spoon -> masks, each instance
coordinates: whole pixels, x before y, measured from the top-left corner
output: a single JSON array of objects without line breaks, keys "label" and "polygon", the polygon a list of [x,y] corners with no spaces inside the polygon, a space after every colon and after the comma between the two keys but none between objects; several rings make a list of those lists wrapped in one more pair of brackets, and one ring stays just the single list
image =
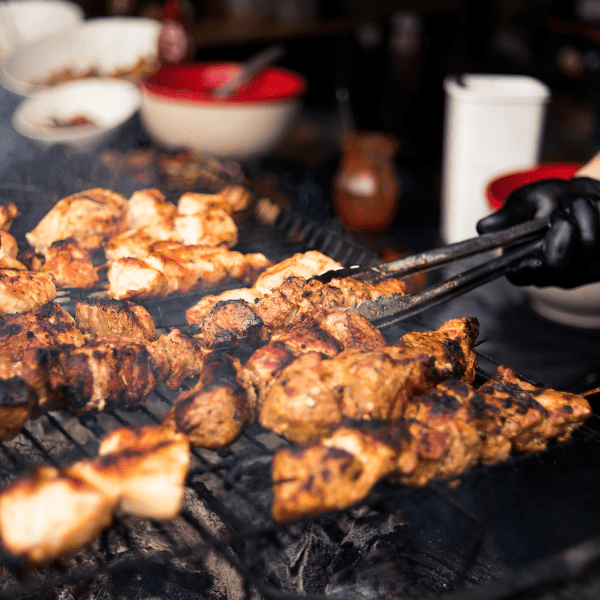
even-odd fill
[{"label": "spoon", "polygon": [[270,63],[276,61],[284,55],[285,51],[282,45],[275,45],[269,47],[253,56],[244,63],[239,71],[231,78],[215,87],[211,92],[212,97],[216,98],[225,99],[232,95],[243,85],[249,81]]}]

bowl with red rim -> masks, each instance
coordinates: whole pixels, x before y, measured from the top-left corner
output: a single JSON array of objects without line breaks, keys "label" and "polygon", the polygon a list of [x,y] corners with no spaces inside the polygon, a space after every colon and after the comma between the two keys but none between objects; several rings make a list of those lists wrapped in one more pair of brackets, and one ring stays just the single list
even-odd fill
[{"label": "bowl with red rim", "polygon": [[274,151],[289,132],[301,109],[301,98],[307,87],[306,80],[299,74],[283,68],[268,66],[228,98],[214,98],[211,92],[214,88],[237,74],[242,66],[238,63],[191,63],[175,65],[165,65],[143,82],[142,91],[141,120],[149,135],[156,144],[168,150],[187,149],[203,152],[219,158],[242,160],[260,158]]},{"label": "bowl with red rim", "polygon": [[[572,289],[564,289],[552,286],[543,288],[533,287],[525,288],[532,308],[539,314],[544,317],[560,324],[584,328],[600,329],[600,283],[593,283]],[[492,210],[500,209],[510,193],[525,185],[546,179],[571,179],[582,165],[578,163],[549,163],[541,164],[531,168],[505,174],[495,179],[488,184],[486,192],[487,198]]]}]

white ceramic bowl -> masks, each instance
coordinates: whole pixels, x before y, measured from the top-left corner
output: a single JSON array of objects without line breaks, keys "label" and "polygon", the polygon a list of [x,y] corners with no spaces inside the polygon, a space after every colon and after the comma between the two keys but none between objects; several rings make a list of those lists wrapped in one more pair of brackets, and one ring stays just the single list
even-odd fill
[{"label": "white ceramic bowl", "polygon": [[53,76],[66,70],[82,75],[94,69],[99,77],[113,77],[117,71],[128,72],[142,61],[152,62],[156,60],[158,38],[160,31],[160,24],[157,20],[135,17],[109,17],[88,20],[79,26],[20,47],[0,64],[0,83],[12,92],[22,95],[29,95],[48,86],[46,82]]},{"label": "white ceramic bowl", "polygon": [[244,160],[262,157],[273,151],[289,131],[301,108],[301,97],[306,88],[306,83],[302,75],[277,67],[267,67],[251,83],[229,99],[223,100],[213,99],[208,91],[238,72],[240,65],[235,63],[197,63],[163,67],[143,83],[141,116],[143,125],[155,143],[169,150],[184,148],[204,152],[218,158]]},{"label": "white ceramic bowl", "polygon": [[33,42],[53,33],[69,29],[83,23],[84,11],[78,4],[64,0],[8,0],[0,3],[0,59],[5,58],[19,46]]},{"label": "white ceramic bowl", "polygon": [[[575,327],[594,329],[600,329],[600,282],[587,285],[572,289],[565,289],[554,287],[539,288],[534,286],[525,288],[528,298],[533,309],[539,314],[548,319],[558,323]],[[495,179],[487,187],[487,197],[492,209],[499,209],[508,195],[514,190],[524,185],[547,178],[570,179],[581,165],[573,163],[549,163],[538,165],[532,168],[508,173]]]},{"label": "white ceramic bowl", "polygon": [[[107,78],[105,79],[85,79],[53,87],[36,93],[24,100],[15,111],[12,121],[15,130],[45,148],[58,144],[65,144],[80,152],[91,151],[107,141],[139,108],[141,101],[141,96],[136,86],[128,81]],[[52,126],[53,119],[63,122],[78,116],[86,117],[93,124],[74,126]]]}]

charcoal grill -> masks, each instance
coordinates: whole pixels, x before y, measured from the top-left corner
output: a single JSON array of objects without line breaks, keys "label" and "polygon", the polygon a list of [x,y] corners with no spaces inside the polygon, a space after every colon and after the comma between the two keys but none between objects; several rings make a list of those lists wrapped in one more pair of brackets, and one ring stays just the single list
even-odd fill
[{"label": "charcoal grill", "polygon": [[[120,517],[102,536],[72,557],[38,571],[3,553],[1,557],[0,598],[230,598],[454,598],[458,599],[544,597],[559,585],[565,590],[593,590],[600,565],[600,519],[595,518],[599,499],[600,420],[596,415],[575,434],[573,441],[537,454],[513,457],[498,466],[477,468],[453,482],[437,482],[415,489],[380,483],[361,506],[293,524],[277,526],[270,517],[271,486],[270,463],[274,451],[287,442],[255,425],[247,428],[233,445],[219,452],[195,449],[186,486],[186,508],[174,522],[160,523]],[[0,443],[0,484],[41,462],[61,466],[95,454],[101,436],[116,427],[159,423],[176,394],[161,386],[141,409],[134,412],[114,411],[79,418],[61,411],[47,414],[27,425],[14,441]],[[243,252],[260,250],[276,261],[300,250],[318,249],[347,265],[374,262],[376,257],[335,230],[283,206],[276,220],[266,226],[250,214],[242,225],[238,249]],[[13,230],[19,240],[43,215],[55,199],[41,180],[48,176],[38,172],[38,178],[6,181],[3,190],[23,211]],[[201,294],[192,294],[147,302],[158,328],[184,325],[183,313]],[[91,168],[92,186],[84,180],[61,181],[57,197],[100,184],[130,194],[140,183],[97,180],[101,173]],[[391,341],[409,329],[435,327],[426,314],[384,329],[383,334]],[[496,366],[481,355],[479,382]],[[63,305],[72,311],[75,291],[60,295]]]}]

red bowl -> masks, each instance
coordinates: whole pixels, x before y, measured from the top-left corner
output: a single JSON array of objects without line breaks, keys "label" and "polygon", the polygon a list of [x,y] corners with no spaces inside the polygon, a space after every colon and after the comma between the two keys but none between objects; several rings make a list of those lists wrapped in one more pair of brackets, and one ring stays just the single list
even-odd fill
[{"label": "red bowl", "polygon": [[511,172],[493,180],[487,187],[486,194],[488,202],[492,208],[496,210],[502,207],[505,200],[510,193],[522,186],[542,180],[553,178],[566,180],[571,178],[582,165],[579,163],[544,163],[533,168]]},{"label": "red bowl", "polygon": [[165,65],[144,82],[144,86],[151,94],[173,100],[208,103],[259,103],[286,100],[302,95],[307,87],[306,81],[300,74],[282,68],[271,66],[264,69],[247,84],[243,86],[229,99],[215,99],[210,94],[210,90],[234,76],[240,69],[240,63],[190,63],[178,65]]}]

